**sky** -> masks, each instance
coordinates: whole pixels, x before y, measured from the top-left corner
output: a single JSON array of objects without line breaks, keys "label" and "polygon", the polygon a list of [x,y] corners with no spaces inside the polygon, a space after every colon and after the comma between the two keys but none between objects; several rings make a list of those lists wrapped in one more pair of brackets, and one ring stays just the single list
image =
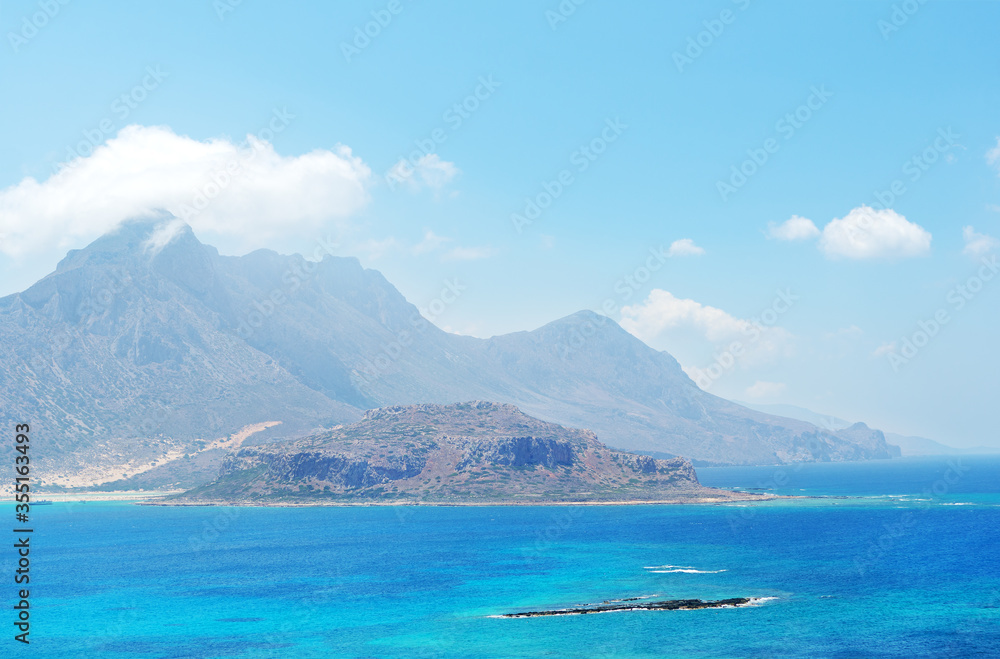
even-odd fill
[{"label": "sky", "polygon": [[481,337],[532,329],[585,308],[606,314],[652,347],[672,353],[701,387],[725,398],[761,404],[783,403],[957,446],[1000,445],[995,419],[1000,283],[994,260],[1000,251],[1000,39],[1000,3],[953,0],[807,3],[748,0],[671,3],[568,0],[453,2],[264,2],[257,0],[112,1],[93,4],[63,0],[3,0],[0,14],[0,296],[23,290],[53,269],[61,257],[129,218],[164,209],[191,224],[200,239],[231,255],[265,248],[310,254],[329,249],[379,271],[441,328]]}]

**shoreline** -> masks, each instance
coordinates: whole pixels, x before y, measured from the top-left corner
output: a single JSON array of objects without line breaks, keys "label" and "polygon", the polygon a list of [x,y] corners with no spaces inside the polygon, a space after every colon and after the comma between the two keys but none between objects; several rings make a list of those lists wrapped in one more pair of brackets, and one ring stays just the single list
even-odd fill
[{"label": "shoreline", "polygon": [[284,501],[262,502],[209,500],[203,501],[164,501],[158,500],[136,501],[137,505],[188,507],[273,507],[277,508],[310,507],[384,507],[407,506],[450,507],[529,507],[552,506],[623,506],[646,505],[724,505],[734,503],[751,503],[783,499],[796,499],[805,497],[774,495],[759,495],[752,498],[718,498],[700,497],[651,500],[611,500],[605,501],[583,500],[551,501],[401,501]]},{"label": "shoreline", "polygon": [[97,491],[75,492],[34,492],[31,504],[37,505],[41,502],[61,503],[74,502],[127,501],[141,501],[147,499],[156,499],[181,493],[186,490],[166,490],[150,491],[124,490],[122,491]]},{"label": "shoreline", "polygon": [[745,492],[733,492],[738,496],[726,497],[691,497],[650,500],[642,499],[601,500],[531,501],[409,501],[367,500],[343,501],[279,501],[163,500],[169,496],[180,494],[185,490],[171,491],[119,491],[115,492],[37,493],[38,498],[32,501],[35,506],[41,502],[70,504],[97,503],[127,503],[143,506],[178,507],[297,508],[330,507],[548,507],[690,505],[699,506],[743,506],[761,503],[787,503],[813,501],[837,506],[837,502],[863,504],[881,501],[882,497],[835,495],[795,495],[753,494],[747,497]]}]

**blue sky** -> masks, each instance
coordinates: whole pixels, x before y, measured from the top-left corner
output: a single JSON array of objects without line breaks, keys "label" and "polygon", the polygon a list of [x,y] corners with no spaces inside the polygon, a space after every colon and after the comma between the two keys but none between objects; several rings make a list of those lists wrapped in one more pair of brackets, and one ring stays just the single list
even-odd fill
[{"label": "blue sky", "polygon": [[[1000,355],[995,342],[1000,279],[985,279],[1000,233],[1000,182],[997,165],[1000,44],[995,36],[1000,6],[989,2],[763,2],[752,0],[675,3],[541,2],[428,3],[420,2],[287,3],[190,1],[78,3],[34,2],[0,4],[0,132],[0,294],[15,293],[53,269],[67,249],[80,247],[139,208],[189,206],[213,175],[235,161],[240,172],[189,219],[201,239],[235,255],[262,247],[311,253],[322,239],[383,273],[415,304],[429,310],[449,280],[465,290],[432,320],[448,330],[483,336],[533,328],[581,309],[602,309],[657,349],[668,350],[713,393],[744,401],[792,403],[882,428],[960,445],[998,444],[993,412]],[[949,318],[915,353],[903,352],[924,323],[943,310]],[[531,198],[545,203],[546,184],[555,197],[531,224],[519,222]],[[976,293],[956,291],[971,280]],[[751,176],[730,178],[740,166]]]}]

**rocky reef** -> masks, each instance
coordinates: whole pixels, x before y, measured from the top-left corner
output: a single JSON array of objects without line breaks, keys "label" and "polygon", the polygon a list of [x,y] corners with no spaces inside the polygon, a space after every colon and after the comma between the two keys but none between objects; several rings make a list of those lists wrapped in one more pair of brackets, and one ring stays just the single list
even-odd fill
[{"label": "rocky reef", "polygon": [[605,603],[598,605],[590,605],[581,607],[500,614],[498,618],[519,618],[586,614],[622,611],[651,610],[688,610],[714,608],[731,608],[749,606],[755,601],[751,598],[741,597],[710,601],[693,599],[653,601],[644,602],[634,598],[623,600],[619,603]]}]

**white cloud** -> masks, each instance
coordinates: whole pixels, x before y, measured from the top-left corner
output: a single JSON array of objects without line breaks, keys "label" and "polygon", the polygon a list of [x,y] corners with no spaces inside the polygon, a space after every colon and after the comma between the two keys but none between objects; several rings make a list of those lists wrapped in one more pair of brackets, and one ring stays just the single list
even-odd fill
[{"label": "white cloud", "polygon": [[476,260],[492,256],[495,252],[491,247],[466,247],[455,245],[448,250],[448,246],[455,242],[453,238],[438,235],[428,229],[420,242],[411,248],[411,252],[416,255],[427,254],[445,250],[441,257],[442,261]]},{"label": "white cloud", "polygon": [[443,247],[454,239],[436,235],[432,230],[425,230],[424,238],[420,242],[412,248],[412,252],[417,255],[437,250]]},{"label": "white cloud", "polygon": [[872,354],[873,357],[880,357],[885,354],[895,352],[896,350],[896,343],[893,341],[882,344],[875,349]]},{"label": "white cloud", "polygon": [[679,256],[697,256],[705,254],[705,250],[694,243],[692,239],[685,238],[674,241],[670,246],[668,250],[668,256],[672,257]]},{"label": "white cloud", "polygon": [[822,341],[817,346],[822,356],[828,359],[845,359],[856,352],[860,341],[865,335],[864,331],[856,325],[846,326],[833,331],[825,332],[821,335]]},{"label": "white cloud", "polygon": [[631,333],[644,340],[650,339],[664,332],[681,327],[694,327],[710,341],[715,342],[724,341],[749,329],[752,325],[747,321],[735,318],[723,310],[702,304],[694,300],[677,298],[670,292],[660,289],[652,290],[644,303],[622,307],[621,312],[621,326]]},{"label": "white cloud", "polygon": [[991,236],[975,232],[973,226],[965,226],[963,229],[963,238],[966,243],[962,253],[976,258],[980,257],[990,252],[1000,246],[1000,241]]},{"label": "white cloud", "polygon": [[1000,138],[997,138],[997,146],[989,150],[986,155],[987,162],[992,165],[997,164],[1000,160]]},{"label": "white cloud", "polygon": [[745,390],[745,395],[751,398],[759,399],[764,398],[772,398],[782,393],[786,388],[786,384],[782,383],[762,381],[759,380]]},{"label": "white cloud", "polygon": [[839,329],[833,332],[828,332],[823,335],[823,338],[832,340],[839,339],[855,339],[860,338],[864,334],[863,330],[856,325],[851,325],[851,326]]},{"label": "white cloud", "polygon": [[183,231],[185,224],[181,219],[173,218],[158,225],[143,245],[143,249],[154,254],[158,253],[178,235]]},{"label": "white cloud", "polygon": [[768,222],[768,237],[779,240],[786,241],[794,241],[811,239],[820,235],[820,231],[812,221],[812,220],[795,215],[779,225],[773,222]]},{"label": "white cloud", "polygon": [[780,327],[735,317],[721,309],[702,304],[694,300],[677,298],[669,292],[661,289],[653,289],[643,303],[622,307],[620,325],[635,336],[648,344],[661,343],[672,337],[694,334],[716,346],[727,346],[738,339],[749,361],[756,362],[767,361],[780,354],[787,354],[792,338],[791,333]]},{"label": "white cloud", "polygon": [[31,177],[0,191],[0,251],[17,257],[55,246],[62,249],[109,231],[126,219],[165,210],[191,225],[197,231],[238,237],[249,246],[265,246],[270,238],[298,230],[316,230],[329,220],[349,217],[367,204],[371,170],[345,146],[340,145],[331,150],[319,149],[293,158],[279,155],[271,144],[249,135],[243,146],[223,138],[200,141],[176,134],[167,127],[129,125],[87,157],[78,157],[42,183]]},{"label": "white cloud", "polygon": [[852,210],[843,218],[834,219],[824,227],[820,244],[821,249],[829,258],[868,259],[892,259],[919,256],[929,252],[931,241],[931,234],[917,224],[909,222],[901,215],[890,209],[878,210],[863,205]]},{"label": "white cloud", "polygon": [[447,251],[442,257],[444,261],[465,260],[476,260],[491,257],[494,253],[494,249],[487,247],[456,247]]},{"label": "white cloud", "polygon": [[363,254],[368,258],[373,260],[377,260],[389,253],[398,251],[401,247],[399,242],[394,237],[390,236],[382,240],[370,239],[354,244],[351,248],[351,252]]},{"label": "white cloud", "polygon": [[423,156],[412,164],[406,159],[401,159],[389,169],[385,179],[393,186],[398,182],[403,182],[413,190],[419,190],[426,187],[436,190],[440,190],[448,183],[455,178],[460,171],[453,162],[442,160],[435,152]]}]

